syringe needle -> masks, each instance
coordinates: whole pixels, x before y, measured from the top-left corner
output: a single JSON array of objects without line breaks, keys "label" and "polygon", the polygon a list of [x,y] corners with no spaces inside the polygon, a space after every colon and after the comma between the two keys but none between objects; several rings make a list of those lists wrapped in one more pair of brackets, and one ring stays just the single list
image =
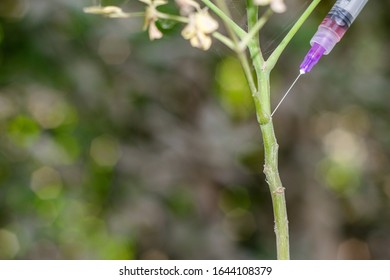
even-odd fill
[{"label": "syringe needle", "polygon": [[302,74],[303,74],[305,73],[301,71],[300,73],[290,87],[284,95],[278,104],[275,108],[271,115],[271,117],[272,117],[282,103],[287,96],[298,80]]}]

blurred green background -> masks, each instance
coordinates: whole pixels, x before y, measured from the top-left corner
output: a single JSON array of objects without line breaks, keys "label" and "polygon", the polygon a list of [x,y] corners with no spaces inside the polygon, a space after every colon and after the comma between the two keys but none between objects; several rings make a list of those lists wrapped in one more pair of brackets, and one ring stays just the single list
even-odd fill
[{"label": "blurred green background", "polygon": [[[151,43],[142,31],[142,19],[121,20],[107,19],[82,13],[82,8],[93,4],[87,0],[1,0],[0,8],[0,259],[268,259],[276,257],[270,196],[262,173],[263,157],[261,137],[256,121],[252,102],[238,62],[227,49],[216,42],[208,53],[194,49],[179,36],[182,26],[166,22],[159,24],[165,38]],[[295,259],[390,259],[390,53],[390,1],[369,1],[367,6],[332,54],[324,58],[310,74],[303,76],[274,118],[280,149],[280,171],[286,189],[291,236],[291,256]],[[334,1],[323,1],[286,49],[272,75],[272,97],[274,106],[298,73],[298,66],[309,47],[309,40]],[[310,1],[287,1],[288,13],[274,16],[262,34],[262,50],[268,56]],[[239,23],[245,23],[242,0],[235,0],[228,3]],[[140,11],[144,6],[136,1],[105,1],[104,4],[124,5],[125,10]]]}]

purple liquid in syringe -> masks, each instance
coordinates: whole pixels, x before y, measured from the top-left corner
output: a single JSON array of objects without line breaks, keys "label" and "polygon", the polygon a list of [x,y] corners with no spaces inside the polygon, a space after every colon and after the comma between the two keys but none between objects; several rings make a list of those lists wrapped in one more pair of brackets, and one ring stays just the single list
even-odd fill
[{"label": "purple liquid in syringe", "polygon": [[[340,41],[340,40],[348,29],[348,25],[345,21],[335,17],[329,14],[322,22],[319,29],[326,30],[326,32],[322,32],[322,35],[317,36],[313,43],[313,44],[300,66],[300,72],[303,74],[311,71],[311,70],[317,63],[324,54],[330,53],[325,51],[331,43],[331,40],[335,45],[335,41]],[[333,40],[328,37],[332,35]]]},{"label": "purple liquid in syringe", "polygon": [[343,22],[345,21],[339,22],[337,21],[340,21],[336,19],[331,16],[328,16],[322,21],[321,26],[322,26],[329,29],[333,31],[337,34],[340,39],[344,36],[345,33],[348,29],[348,25]]}]

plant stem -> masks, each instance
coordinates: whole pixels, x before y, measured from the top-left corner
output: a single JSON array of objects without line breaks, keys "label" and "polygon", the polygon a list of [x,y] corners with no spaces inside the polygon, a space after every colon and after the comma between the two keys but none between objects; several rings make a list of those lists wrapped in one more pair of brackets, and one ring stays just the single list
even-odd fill
[{"label": "plant stem", "polygon": [[[289,245],[289,236],[287,210],[285,196],[285,189],[282,184],[279,174],[278,167],[278,145],[271,116],[270,95],[270,74],[281,54],[287,45],[303,23],[321,0],[314,0],[311,4],[299,19],[267,61],[265,61],[261,51],[258,32],[264,25],[272,14],[272,10],[267,10],[258,20],[258,7],[254,5],[253,0],[247,0],[247,12],[249,32],[237,30],[237,25],[232,24],[229,11],[224,0],[217,0],[218,7],[213,7],[211,2],[207,0],[201,0],[221,17],[231,38],[232,46],[236,52],[242,66],[250,88],[255,105],[257,119],[261,129],[264,146],[264,155],[265,159],[264,172],[271,194],[275,223],[274,228],[276,237],[277,259],[282,260],[286,260],[290,258]],[[256,83],[245,52],[246,45],[251,55],[251,59],[255,74]],[[240,44],[238,37],[242,40]]]},{"label": "plant stem", "polygon": [[[251,54],[254,68],[256,73],[259,92],[254,96],[255,102],[261,104],[262,111],[257,113],[264,143],[264,152],[265,158],[264,171],[269,188],[271,193],[273,208],[275,224],[274,228],[276,237],[277,257],[280,260],[290,259],[289,246],[289,236],[287,210],[285,196],[285,189],[282,184],[279,174],[278,167],[278,151],[279,147],[276,138],[273,124],[271,116],[270,97],[270,74],[281,54],[303,23],[321,0],[314,0],[298,20],[266,62],[261,54],[260,44],[256,35],[252,40],[248,42],[248,49]],[[260,25],[260,22],[265,23],[268,18],[267,12],[257,21],[257,7],[254,6],[252,0],[247,0],[248,25],[250,30]]]},{"label": "plant stem", "polygon": [[[282,260],[286,260],[290,258],[289,247],[289,239],[288,220],[285,196],[285,189],[282,184],[279,174],[278,167],[278,149],[279,147],[275,135],[273,123],[269,113],[269,106],[264,113],[268,122],[260,123],[264,145],[264,155],[265,157],[264,172],[270,191],[272,199],[275,225],[274,224],[274,229],[276,237],[277,259]],[[267,99],[270,93],[270,83],[269,74],[263,71],[259,76],[260,83],[261,99]]]},{"label": "plant stem", "polygon": [[214,38],[218,40],[222,43],[228,47],[233,51],[235,51],[235,45],[231,39],[225,36],[218,32],[213,32],[212,35]]},{"label": "plant stem", "polygon": [[280,56],[288,44],[292,39],[296,33],[300,28],[319,3],[322,1],[320,0],[313,0],[312,2],[297,21],[286,35],[279,45],[278,46],[271,55],[268,60],[266,65],[268,70],[271,71],[274,67]]},{"label": "plant stem", "polygon": [[242,38],[248,34],[239,26],[234,22],[228,14],[220,8],[212,3],[210,0],[200,0],[218,16],[224,21],[225,25],[230,26],[228,27],[236,33],[240,38]]},{"label": "plant stem", "polygon": [[[246,55],[239,47],[239,43],[238,36],[235,32],[234,27],[230,23],[231,19],[229,11],[226,5],[225,0],[217,0],[219,7],[216,7],[220,12],[226,16],[226,18],[221,18],[232,40],[233,46],[236,53],[240,61],[250,89],[253,96],[257,92],[257,88],[254,79],[250,66],[248,59]],[[255,103],[256,107],[256,110],[262,111],[260,103]],[[209,2],[205,0],[201,0],[204,2]],[[245,34],[247,32],[243,31]]]},{"label": "plant stem", "polygon": [[[262,82],[259,78],[261,78],[259,74],[263,72],[264,67],[265,63],[262,52],[261,51],[259,39],[259,33],[256,33],[248,43],[248,47],[251,57],[252,64],[255,70],[257,81],[257,87],[259,88]],[[265,22],[264,16],[258,21],[258,7],[254,5],[252,0],[247,0],[247,15],[248,29],[253,30],[257,24],[257,22]],[[268,107],[267,102],[262,101],[261,95],[261,91],[258,89],[255,93],[251,93],[254,99],[255,104],[259,103],[263,104],[263,108]],[[264,110],[260,111],[256,110],[257,114],[258,123],[262,123],[266,122],[267,117],[263,114]]]},{"label": "plant stem", "polygon": [[[250,40],[254,38],[258,38],[258,34],[261,29],[265,24],[273,13],[272,9],[267,9],[267,10],[261,18],[257,22],[257,13],[256,11],[255,16],[256,20],[253,26],[249,27],[249,31],[247,35],[243,37],[241,42],[240,43],[240,48],[244,50],[247,46]],[[248,14],[248,18],[253,18],[252,15]],[[249,2],[248,5],[250,5]]]},{"label": "plant stem", "polygon": [[[258,92],[253,96],[255,104],[258,103],[262,104],[262,111],[256,110],[258,120],[262,134],[264,149],[265,164],[264,165],[264,171],[271,195],[275,222],[274,227],[276,237],[277,259],[284,260],[290,258],[289,247],[289,239],[288,222],[286,204],[284,190],[279,174],[278,167],[278,146],[270,113],[271,112],[270,103],[270,71],[265,71],[266,64],[261,52],[258,33],[253,39],[248,42],[248,48],[251,55],[254,68],[256,73],[258,85]],[[250,30],[259,26],[259,21],[263,25],[268,19],[271,12],[268,11],[258,20],[258,7],[254,5],[252,0],[247,0],[247,6],[248,26]]]}]

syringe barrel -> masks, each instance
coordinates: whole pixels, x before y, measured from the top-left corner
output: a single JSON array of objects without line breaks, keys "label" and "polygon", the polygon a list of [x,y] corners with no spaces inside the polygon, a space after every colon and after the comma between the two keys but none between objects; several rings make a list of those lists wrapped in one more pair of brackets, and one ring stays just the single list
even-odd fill
[{"label": "syringe barrel", "polygon": [[365,5],[369,0],[337,0],[335,4],[320,25],[317,32],[313,37],[310,42],[312,46],[316,43],[322,46],[325,50],[324,55],[329,54],[334,47],[341,39],[347,30],[359,14]]},{"label": "syringe barrel", "polygon": [[334,47],[341,39],[350,26],[359,14],[368,1],[369,0],[337,0],[331,10],[319,26],[318,30],[312,38],[310,43],[312,47],[305,57],[300,66],[300,73],[306,73],[311,71],[311,70],[317,63],[323,55],[329,54]]},{"label": "syringe barrel", "polygon": [[337,0],[335,4],[332,8],[330,12],[329,11],[328,16],[332,17],[337,21],[341,20],[340,25],[346,24],[346,25],[350,26],[359,14],[365,5],[368,1],[369,0],[361,0],[357,1],[351,0]]}]

